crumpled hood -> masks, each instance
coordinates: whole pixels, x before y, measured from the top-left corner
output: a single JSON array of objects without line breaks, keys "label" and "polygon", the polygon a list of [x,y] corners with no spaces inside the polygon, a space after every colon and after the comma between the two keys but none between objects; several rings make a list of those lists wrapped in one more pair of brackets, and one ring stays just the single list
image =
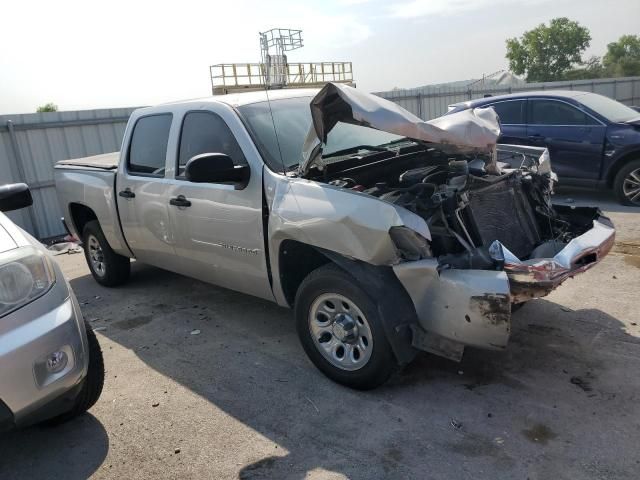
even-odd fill
[{"label": "crumpled hood", "polygon": [[342,84],[328,82],[311,101],[312,125],[307,135],[303,149],[303,161],[300,166],[300,174],[306,173],[320,155],[322,144],[326,143],[328,134],[338,122],[348,123],[365,126],[414,139],[436,144],[441,148],[462,153],[483,152],[487,153],[493,150],[500,134],[500,127],[497,115],[492,108],[470,109],[428,121],[424,121],[393,102]]}]

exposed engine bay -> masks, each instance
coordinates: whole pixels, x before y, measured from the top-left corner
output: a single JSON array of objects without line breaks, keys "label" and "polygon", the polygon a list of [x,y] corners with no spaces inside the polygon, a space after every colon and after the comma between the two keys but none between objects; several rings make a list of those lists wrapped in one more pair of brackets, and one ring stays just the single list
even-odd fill
[{"label": "exposed engine bay", "polygon": [[466,269],[502,269],[506,260],[513,259],[521,261],[537,258],[552,258],[574,238],[589,230],[599,212],[594,208],[571,209],[550,204],[555,175],[551,171],[547,152],[525,147],[498,145],[497,154],[450,154],[421,142],[408,140],[379,151],[361,151],[338,157],[324,158],[308,172],[307,177],[342,188],[354,190],[406,208],[425,219],[431,234],[430,242],[409,238],[395,238],[395,243],[400,246],[403,260],[437,257],[441,268]]}]

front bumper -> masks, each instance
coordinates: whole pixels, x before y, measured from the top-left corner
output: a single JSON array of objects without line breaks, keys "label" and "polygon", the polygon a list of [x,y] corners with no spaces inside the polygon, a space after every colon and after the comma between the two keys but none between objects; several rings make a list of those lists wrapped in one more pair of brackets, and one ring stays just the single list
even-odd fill
[{"label": "front bumper", "polygon": [[573,239],[559,252],[552,258],[539,258],[522,261],[502,246],[505,259],[504,269],[511,282],[512,303],[521,303],[536,297],[540,297],[549,293],[568,278],[572,277],[591,268],[601,261],[609,252],[615,243],[615,230],[609,218],[598,213],[593,222],[592,228],[581,235]]},{"label": "front bumper", "polygon": [[[77,300],[62,278],[58,276],[59,282],[45,295],[2,319],[0,331],[0,418],[0,427],[23,426],[55,416],[68,410],[72,407],[87,372],[88,348],[83,319]],[[47,355],[57,351],[65,351],[68,359],[65,367],[58,373],[49,373],[44,365]],[[51,304],[58,305],[51,309]]]},{"label": "front bumper", "polygon": [[427,259],[395,265],[393,269],[397,277],[408,293],[416,310],[419,324],[413,327],[413,346],[455,360],[461,360],[465,345],[488,349],[501,349],[507,346],[511,328],[511,304],[546,295],[567,279],[596,265],[612,248],[615,238],[615,230],[609,219],[598,212],[594,219],[592,228],[572,240],[552,258],[540,258],[521,261],[503,247],[504,259],[504,270],[440,269],[437,259]]}]

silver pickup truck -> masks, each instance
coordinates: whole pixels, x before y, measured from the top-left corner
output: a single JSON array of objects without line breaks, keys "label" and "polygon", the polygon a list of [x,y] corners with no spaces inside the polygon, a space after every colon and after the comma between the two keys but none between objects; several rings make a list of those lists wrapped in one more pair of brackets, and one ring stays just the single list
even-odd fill
[{"label": "silver pickup truck", "polygon": [[550,202],[555,179],[546,149],[496,144],[501,128],[493,108],[470,110],[425,122],[393,103],[340,84],[328,84],[322,89],[241,93],[139,109],[129,119],[120,153],[59,162],[56,167],[56,187],[69,230],[82,240],[89,267],[96,281],[109,287],[121,284],[129,278],[130,258],[294,308],[299,339],[312,362],[331,379],[354,388],[372,388],[384,382],[398,365],[409,363],[419,349],[459,361],[466,346],[504,350],[510,336],[512,311],[527,300],[548,294],[564,280],[597,264],[613,245],[615,229],[597,208],[557,206]]}]

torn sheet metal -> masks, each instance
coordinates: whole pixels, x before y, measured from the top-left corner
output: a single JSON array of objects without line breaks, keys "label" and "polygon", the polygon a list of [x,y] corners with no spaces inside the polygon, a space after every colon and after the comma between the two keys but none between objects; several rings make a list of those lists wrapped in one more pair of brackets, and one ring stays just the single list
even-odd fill
[{"label": "torn sheet metal", "polygon": [[392,267],[397,277],[406,289],[416,309],[421,328],[427,332],[458,343],[489,349],[501,349],[507,345],[510,332],[511,301],[509,281],[505,272],[485,270],[446,270],[438,271],[438,263],[436,259],[425,259],[417,261],[401,263]]},{"label": "torn sheet metal", "polygon": [[580,236],[574,238],[552,258],[535,258],[528,260],[521,260],[499,241],[494,241],[489,248],[490,255],[495,259],[504,263],[504,270],[510,279],[512,287],[513,303],[519,303],[537,297],[546,295],[565,280],[594,266],[609,252],[615,242],[615,230],[607,217],[601,216],[593,221],[593,227]]},{"label": "torn sheet metal", "polygon": [[463,153],[481,152],[486,153],[492,152],[500,134],[500,127],[497,115],[492,108],[466,110],[429,121],[424,121],[393,102],[342,84],[327,83],[311,101],[312,124],[303,148],[303,161],[300,166],[300,172],[304,175],[320,153],[320,145],[326,143],[328,134],[339,121],[373,128],[417,140],[438,144],[440,148]]}]

